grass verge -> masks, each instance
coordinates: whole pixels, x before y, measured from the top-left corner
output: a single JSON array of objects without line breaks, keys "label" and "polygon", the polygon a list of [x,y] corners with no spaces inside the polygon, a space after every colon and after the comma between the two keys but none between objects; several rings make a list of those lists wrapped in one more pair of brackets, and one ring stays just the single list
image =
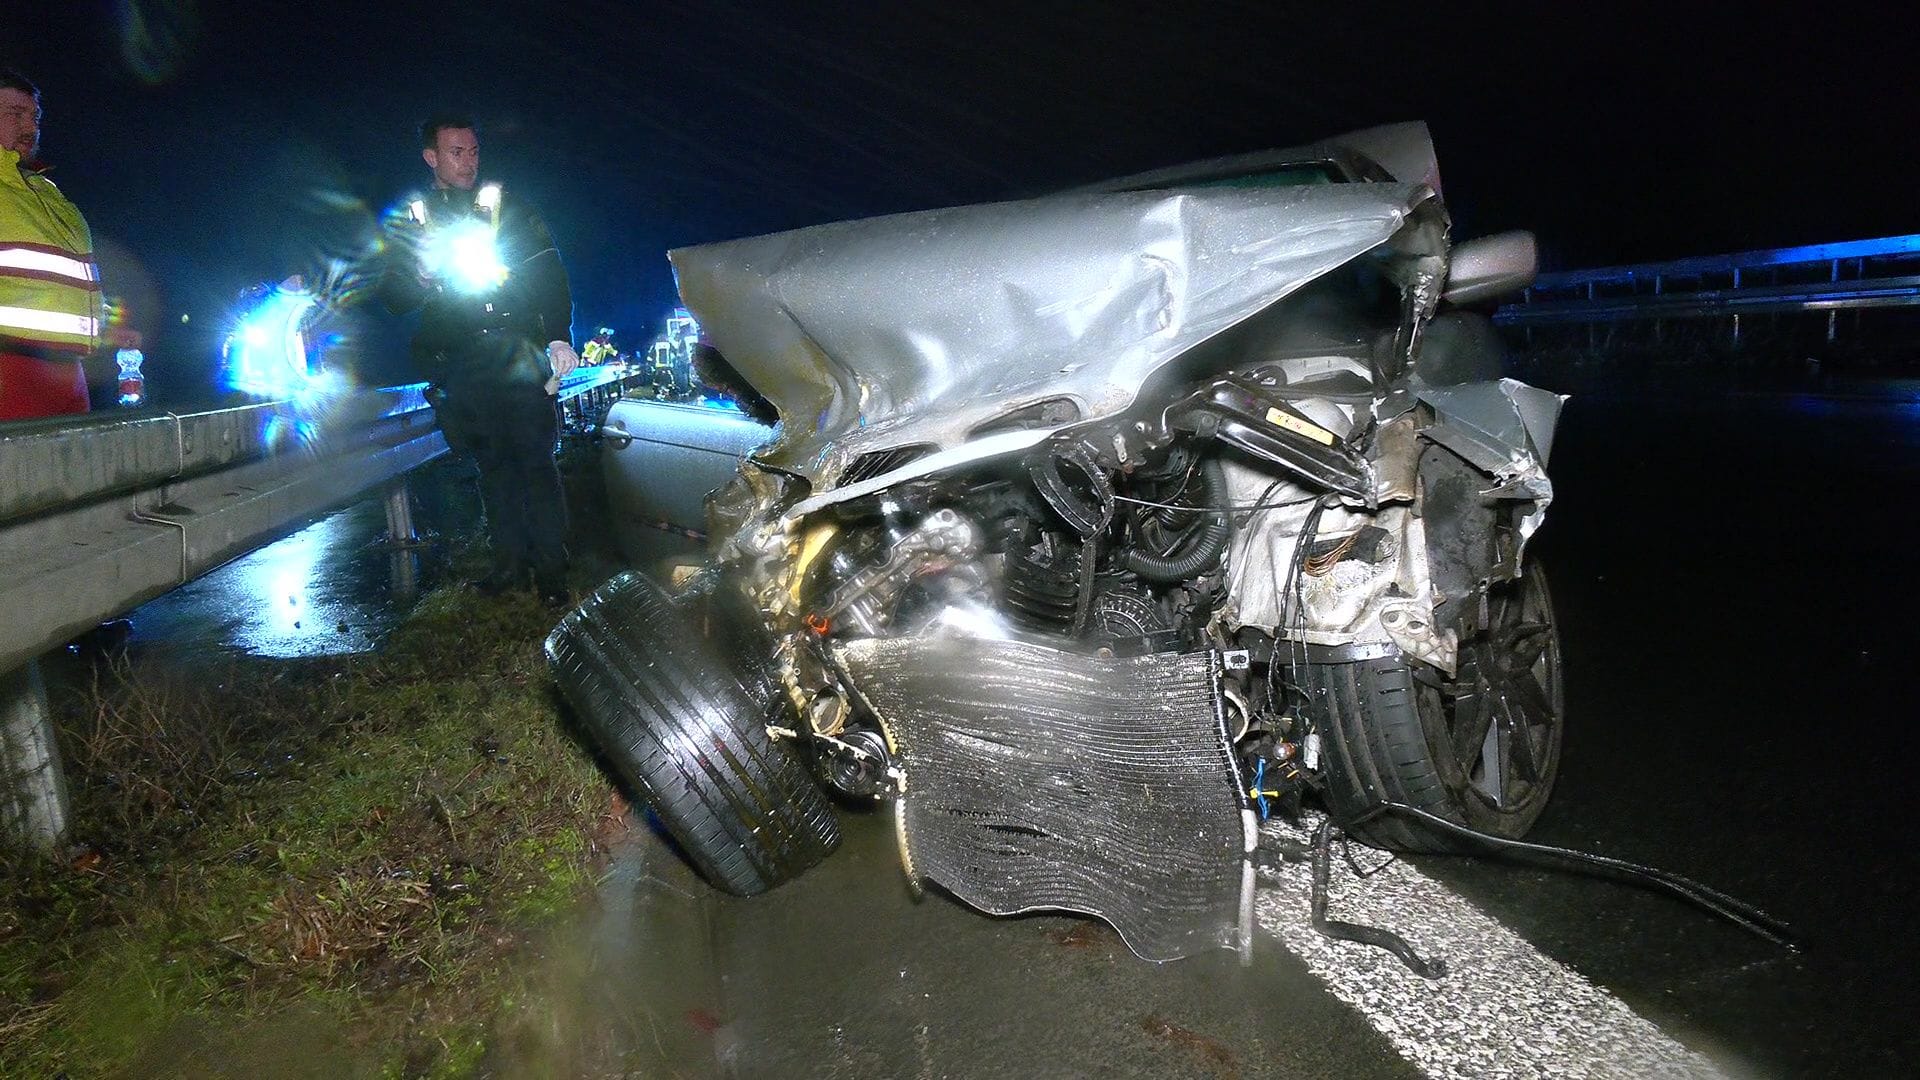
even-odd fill
[{"label": "grass verge", "polygon": [[511,957],[525,937],[568,909],[590,885],[599,858],[624,822],[624,805],[564,727],[537,643],[556,617],[528,596],[491,599],[452,588],[428,596],[375,655],[322,661],[230,660],[216,673],[125,659],[95,668],[94,686],[58,702],[80,845],[56,859],[13,853],[0,866],[0,1075],[196,1074],[463,1075],[479,1062],[495,1012],[519,992]]}]

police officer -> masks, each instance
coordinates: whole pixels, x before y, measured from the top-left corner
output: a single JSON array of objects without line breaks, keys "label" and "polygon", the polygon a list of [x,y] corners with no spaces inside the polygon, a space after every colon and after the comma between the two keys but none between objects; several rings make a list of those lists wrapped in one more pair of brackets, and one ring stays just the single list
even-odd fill
[{"label": "police officer", "polygon": [[570,342],[571,302],[567,275],[543,219],[528,205],[494,183],[479,184],[479,143],[474,123],[464,116],[441,115],[421,125],[422,156],[433,175],[433,188],[395,210],[391,235],[395,255],[382,282],[385,304],[394,314],[422,311],[411,354],[420,372],[431,384],[428,395],[449,445],[476,460],[492,552],[492,571],[476,585],[489,594],[532,585],[549,603],[566,600],[565,505],[553,453],[559,426],[553,395],[559,379],[580,363]]}]

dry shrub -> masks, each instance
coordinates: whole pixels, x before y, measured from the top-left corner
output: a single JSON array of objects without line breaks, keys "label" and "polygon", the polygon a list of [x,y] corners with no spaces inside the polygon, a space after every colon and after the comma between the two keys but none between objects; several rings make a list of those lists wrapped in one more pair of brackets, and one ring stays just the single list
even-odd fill
[{"label": "dry shrub", "polygon": [[89,681],[59,708],[63,749],[75,797],[80,839],[106,851],[146,846],[163,837],[183,837],[240,788],[283,769],[301,747],[319,737],[328,727],[328,715],[313,699],[327,696],[327,680],[295,665],[265,677],[242,670],[234,658],[209,669],[187,669],[162,661],[133,659],[123,652],[96,659]]}]

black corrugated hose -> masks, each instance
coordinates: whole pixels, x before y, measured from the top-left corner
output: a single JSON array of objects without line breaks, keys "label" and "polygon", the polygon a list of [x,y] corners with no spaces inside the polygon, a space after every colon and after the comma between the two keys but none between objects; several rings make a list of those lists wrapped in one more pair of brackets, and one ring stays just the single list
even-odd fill
[{"label": "black corrugated hose", "polygon": [[1312,870],[1311,919],[1314,929],[1327,938],[1365,944],[1391,951],[1411,971],[1422,978],[1435,979],[1445,975],[1447,967],[1443,959],[1436,957],[1430,959],[1421,957],[1403,937],[1386,929],[1330,919],[1327,915],[1333,821],[1324,819],[1316,831],[1312,846]]},{"label": "black corrugated hose", "polygon": [[1175,550],[1163,556],[1137,548],[1129,548],[1122,560],[1122,566],[1148,581],[1158,584],[1175,584],[1192,578],[1217,561],[1227,544],[1231,532],[1230,515],[1224,511],[1228,503],[1229,493],[1221,460],[1217,456],[1203,459],[1199,472],[1198,504],[1202,507],[1220,512],[1207,514],[1199,525],[1185,536]]}]

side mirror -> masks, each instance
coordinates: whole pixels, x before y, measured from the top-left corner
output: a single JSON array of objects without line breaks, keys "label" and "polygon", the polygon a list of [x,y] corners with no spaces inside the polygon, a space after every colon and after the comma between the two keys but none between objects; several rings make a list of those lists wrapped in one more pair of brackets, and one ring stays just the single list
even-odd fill
[{"label": "side mirror", "polygon": [[1538,258],[1535,235],[1529,231],[1515,230],[1466,241],[1453,247],[1443,300],[1452,304],[1471,304],[1522,290],[1532,284],[1537,274]]}]

